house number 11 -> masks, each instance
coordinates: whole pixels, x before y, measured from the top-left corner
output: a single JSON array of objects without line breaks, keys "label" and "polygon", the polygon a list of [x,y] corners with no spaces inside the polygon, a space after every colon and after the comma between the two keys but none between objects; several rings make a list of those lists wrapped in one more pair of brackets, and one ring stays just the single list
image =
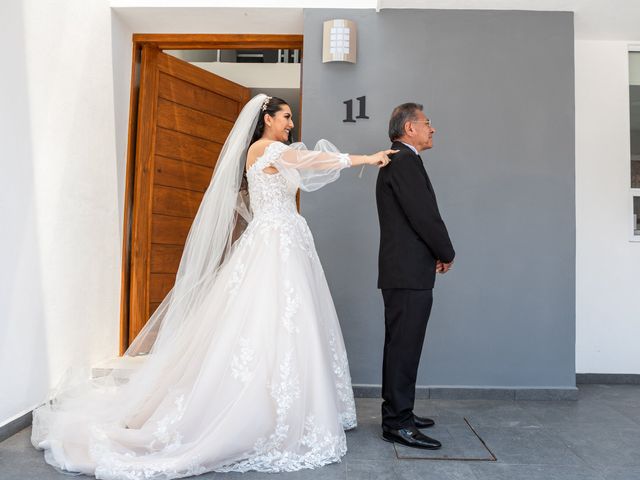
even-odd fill
[{"label": "house number 11", "polygon": [[[355,98],[358,102],[359,110],[359,114],[354,118],[359,119],[369,119],[370,117],[366,115],[366,96],[363,96]],[[343,102],[346,106],[346,117],[342,122],[355,123],[356,121],[353,117],[353,99],[348,100]]]}]

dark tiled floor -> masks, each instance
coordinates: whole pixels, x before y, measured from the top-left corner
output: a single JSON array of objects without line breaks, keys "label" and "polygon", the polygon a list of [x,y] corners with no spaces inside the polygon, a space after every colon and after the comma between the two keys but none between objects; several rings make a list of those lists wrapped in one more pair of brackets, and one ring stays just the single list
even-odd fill
[{"label": "dark tiled floor", "polygon": [[[580,399],[575,401],[442,400],[417,400],[416,413],[435,417],[442,426],[449,426],[448,433],[455,434],[463,419],[467,419],[497,458],[496,462],[484,461],[413,460],[398,459],[393,445],[380,440],[379,399],[356,399],[360,426],[354,431],[348,432],[348,452],[342,463],[330,465],[316,470],[282,474],[207,474],[196,478],[204,480],[244,479],[328,479],[361,480],[369,479],[474,480],[640,480],[640,386],[626,385],[585,385],[580,387]],[[0,480],[27,479],[69,479],[44,463],[41,452],[34,450],[29,443],[30,430],[26,429],[0,444]]]}]

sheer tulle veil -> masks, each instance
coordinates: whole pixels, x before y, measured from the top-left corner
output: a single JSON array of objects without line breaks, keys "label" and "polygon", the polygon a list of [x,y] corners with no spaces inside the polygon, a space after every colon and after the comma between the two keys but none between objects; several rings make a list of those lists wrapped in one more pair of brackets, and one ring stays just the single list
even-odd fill
[{"label": "sheer tulle veil", "polygon": [[[194,340],[190,328],[198,318],[198,309],[212,285],[244,222],[243,217],[250,211],[248,201],[241,191],[247,151],[266,95],[260,94],[252,98],[241,111],[219,155],[210,184],[206,191],[187,238],[174,286],[120,359],[107,362],[105,368],[91,369],[88,365],[72,366],[50,394],[47,402],[34,410],[33,420],[32,443],[38,448],[49,447],[46,440],[51,430],[64,427],[67,416],[73,416],[73,422],[84,422],[88,424],[113,421],[124,418],[125,423],[134,425],[136,414],[148,400],[148,393],[164,386],[162,374],[167,365],[176,360],[176,352],[187,352],[193,345]],[[56,456],[51,451],[46,450],[45,457]],[[130,382],[135,375],[137,382]]]},{"label": "sheer tulle veil", "polygon": [[215,167],[211,182],[204,196],[188,235],[173,288],[165,298],[127,350],[124,355],[133,356],[159,351],[167,341],[172,341],[180,330],[187,330],[195,312],[214,281],[218,270],[242,227],[249,220],[250,210],[247,197],[241,191],[241,187],[247,151],[264,102],[268,97],[264,94],[258,94],[244,106],[224,144]]}]

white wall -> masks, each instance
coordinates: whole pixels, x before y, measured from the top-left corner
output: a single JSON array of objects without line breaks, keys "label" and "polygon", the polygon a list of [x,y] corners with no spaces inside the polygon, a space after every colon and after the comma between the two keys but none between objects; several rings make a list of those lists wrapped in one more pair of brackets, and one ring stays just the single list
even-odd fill
[{"label": "white wall", "polygon": [[576,266],[577,270],[576,301],[576,368],[578,373],[640,373],[640,307],[638,300],[640,293],[640,242],[630,242],[630,181],[629,136],[628,42],[576,41],[575,49],[576,103]]},{"label": "white wall", "polygon": [[118,337],[120,249],[111,47],[111,22],[108,2],[77,0],[62,2],[35,0],[5,0],[2,4],[0,36],[7,47],[2,77],[1,144],[3,148],[1,201],[3,233],[0,237],[3,267],[0,271],[0,386],[0,425],[42,401],[47,390],[54,385],[70,364],[90,364],[117,353]]},{"label": "white wall", "polygon": [[193,62],[193,65],[203,69],[249,88],[275,88],[300,89],[300,83],[301,71],[300,64],[290,63],[270,63],[259,64],[243,63],[209,62]]},{"label": "white wall", "polygon": [[113,95],[115,122],[116,167],[117,173],[118,224],[120,238],[122,238],[126,176],[126,162],[128,135],[129,103],[131,83],[131,71],[132,37],[133,31],[112,9],[111,14],[111,32],[113,80]]},{"label": "white wall", "polygon": [[7,418],[23,413],[42,395],[48,378],[46,341],[42,316],[44,307],[43,290],[41,284],[41,259],[37,241],[38,233],[33,159],[32,155],[26,63],[24,58],[25,44],[21,5],[17,0],[0,5],[0,42],[9,46],[4,57],[5,65],[11,65],[10,71],[0,76],[0,144],[2,148],[0,183],[0,223],[2,230],[0,237],[0,351],[0,426]]}]

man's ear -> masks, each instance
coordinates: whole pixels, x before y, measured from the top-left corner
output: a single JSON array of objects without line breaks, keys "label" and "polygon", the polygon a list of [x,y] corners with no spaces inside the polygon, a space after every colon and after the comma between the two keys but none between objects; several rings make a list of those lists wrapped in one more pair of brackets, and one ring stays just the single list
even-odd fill
[{"label": "man's ear", "polygon": [[403,127],[404,133],[404,134],[408,136],[411,136],[413,132],[413,128],[412,123],[411,121],[406,121]]}]

